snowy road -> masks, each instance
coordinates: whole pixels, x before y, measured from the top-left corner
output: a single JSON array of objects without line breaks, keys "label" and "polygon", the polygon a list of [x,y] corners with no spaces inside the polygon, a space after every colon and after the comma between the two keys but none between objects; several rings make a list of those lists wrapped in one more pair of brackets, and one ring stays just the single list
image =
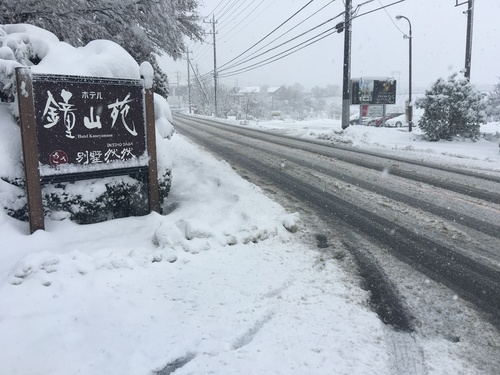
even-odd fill
[{"label": "snowy road", "polygon": [[[483,312],[490,322],[499,327],[500,294],[500,208],[499,175],[461,170],[385,157],[346,148],[335,148],[326,143],[306,141],[284,137],[246,128],[217,123],[204,119],[193,120],[177,114],[173,122],[177,130],[228,162],[243,175],[269,191],[289,197],[305,210],[313,211],[329,226],[330,232],[324,241],[333,242],[331,247],[348,249],[357,262],[361,274],[372,292],[374,305],[383,320],[403,330],[412,330],[414,319],[422,308],[406,286],[418,278],[444,284],[459,297],[473,304]],[[411,273],[413,281],[407,279]]]}]

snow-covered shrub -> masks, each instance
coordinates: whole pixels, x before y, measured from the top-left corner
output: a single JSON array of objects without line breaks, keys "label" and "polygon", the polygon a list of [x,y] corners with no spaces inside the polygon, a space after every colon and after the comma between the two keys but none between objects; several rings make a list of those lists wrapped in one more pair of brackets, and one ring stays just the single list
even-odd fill
[{"label": "snow-covered shrub", "polygon": [[447,80],[440,78],[433,85],[430,90],[426,91],[425,97],[419,99],[416,103],[417,107],[424,109],[424,113],[419,122],[419,126],[429,140],[436,141],[441,139],[450,140],[454,137],[458,136],[475,139],[479,138],[480,132],[480,125],[486,122],[486,102],[485,95],[475,89],[468,80],[453,73]]},{"label": "snow-covered shrub", "polygon": [[[3,135],[0,139],[0,204],[10,216],[23,220],[27,219],[27,205],[22,157],[20,128],[16,121],[19,116],[15,88],[15,68],[19,66],[29,66],[34,73],[57,74],[136,79],[140,78],[140,68],[133,58],[122,48],[114,42],[102,40],[91,42],[84,47],[75,48],[59,41],[57,37],[48,31],[29,25],[0,25],[0,96],[3,101],[15,101],[8,104],[0,102],[0,126]],[[44,185],[42,191],[42,197],[46,214],[55,217],[68,217],[79,223],[90,223],[132,215],[141,215],[148,212],[146,184],[140,176],[108,177],[96,180],[86,180]],[[155,116],[158,162],[158,179],[160,204],[164,202],[169,192],[171,183],[171,157],[168,145],[168,141],[173,133],[170,108],[164,97],[154,94]],[[61,212],[67,213],[55,215]]]},{"label": "snow-covered shrub", "polygon": [[488,114],[494,122],[495,121],[500,121],[500,83],[497,83],[494,88],[493,91],[490,92],[488,96]]}]

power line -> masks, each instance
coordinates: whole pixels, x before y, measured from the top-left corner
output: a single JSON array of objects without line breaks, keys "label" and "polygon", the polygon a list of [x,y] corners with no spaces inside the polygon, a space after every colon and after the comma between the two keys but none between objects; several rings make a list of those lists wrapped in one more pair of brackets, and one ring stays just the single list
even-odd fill
[{"label": "power line", "polygon": [[280,44],[261,53],[253,57],[250,57],[240,62],[219,70],[219,72],[222,72],[236,67],[246,63],[259,57],[278,48],[283,46],[309,33],[334,20],[336,18],[331,18],[326,21],[300,34]]},{"label": "power line", "polygon": [[[210,50],[210,44],[209,42],[205,42],[201,44],[194,48],[194,52],[199,54],[198,55],[198,59],[200,59],[206,55]],[[237,4],[237,0],[232,0],[232,3],[231,1],[227,3],[221,8],[220,12],[224,12],[218,17],[221,17],[227,13],[233,7]],[[222,4],[224,0],[222,0],[210,14],[216,15],[215,14],[215,10]],[[241,2],[239,6],[236,9],[240,8],[244,3],[245,2]],[[207,34],[211,34],[211,32],[208,32],[205,28],[204,33]],[[204,18],[205,20],[209,17],[208,16]],[[221,28],[223,27],[219,27],[219,31]],[[219,42],[221,39],[223,38],[219,38]],[[219,21],[220,23],[220,18]]]},{"label": "power line", "polygon": [[[221,13],[224,14],[228,11],[224,9],[228,8],[226,7],[232,8],[237,0],[229,0],[227,4],[222,7],[223,8],[219,11],[218,15],[219,17]],[[214,11],[212,14],[213,15],[215,15]],[[206,19],[209,17],[207,16],[205,19]]]},{"label": "power line", "polygon": [[[229,77],[247,72],[253,70],[280,60],[307,47],[318,42],[327,37],[333,34],[338,33],[337,31],[333,31],[316,40],[313,41],[294,51],[292,51],[282,56],[278,57],[271,61],[265,62],[266,63],[262,62],[258,66],[245,68],[240,71],[234,72],[230,72],[226,74],[221,76],[222,77],[224,78]],[[330,29],[331,30],[335,28]],[[315,38],[310,38],[313,39]],[[256,65],[258,64],[253,64]]]},{"label": "power line", "polygon": [[359,17],[372,13],[379,10],[384,9],[402,2],[407,1],[405,0],[399,0],[387,5],[374,9],[358,15],[352,17],[351,20],[352,20]]},{"label": "power line", "polygon": [[[335,17],[328,20],[298,35],[286,41],[255,56],[255,54],[271,44],[280,38],[293,30],[297,27],[335,1],[336,0],[332,0],[318,10],[313,13],[297,24],[293,27],[289,29],[273,40],[253,53],[244,60],[233,64],[224,68],[218,70],[218,73],[229,70],[229,69],[233,69],[252,60],[253,60],[289,43],[305,35],[310,32],[315,30],[339,17],[343,13],[341,13]],[[280,54],[273,56],[274,58]],[[208,74],[214,73],[212,72],[206,73]]]},{"label": "power line", "polygon": [[[266,59],[260,62],[255,63],[247,67],[239,69],[235,71],[225,73],[220,76],[222,77],[227,77],[249,71],[268,64],[279,60],[290,55],[327,37],[335,33],[339,33],[336,27],[332,27],[311,38],[296,45],[288,49]],[[342,12],[339,16],[335,17],[336,18],[343,14]],[[301,48],[297,48],[301,46]]]},{"label": "power line", "polygon": [[[386,8],[382,8],[385,12],[391,21],[394,26],[402,33],[400,34],[406,35],[399,27],[394,21],[393,17],[389,14]],[[382,6],[384,6],[381,1],[382,0],[378,0],[379,4]]]},{"label": "power line", "polygon": [[[269,1],[268,0],[268,4],[266,8],[265,8],[258,14],[253,18],[246,23],[238,32],[234,33],[231,34],[231,38],[229,40],[236,36],[237,35],[250,24],[258,17],[268,9],[273,3]],[[225,36],[229,35],[233,30],[242,25],[240,24],[236,24],[235,26],[220,37],[220,40],[223,40]],[[248,14],[247,18],[254,12],[263,4],[265,0],[261,0],[261,2]]]},{"label": "power line", "polygon": [[[217,15],[219,19],[223,17],[232,9],[238,4],[238,0],[233,0],[233,2],[223,13]],[[241,2],[239,6],[235,9],[237,9],[243,5],[243,2]],[[220,11],[222,12],[222,10]]]},{"label": "power line", "polygon": [[314,0],[310,0],[309,2],[291,16],[281,24],[256,43],[242,53],[237,56],[228,62],[224,64],[219,68],[221,68],[227,65],[240,57],[257,45],[271,35],[299,13],[304,10],[307,6],[311,4]]},{"label": "power line", "polygon": [[[227,71],[218,78],[224,78],[233,76],[247,72],[264,66],[280,60],[309,46],[318,42],[331,35],[339,32],[337,26],[326,30],[315,36],[288,49],[263,60],[242,68],[232,71],[227,70],[234,68],[272,51],[298,38],[308,32],[301,34],[252,58],[249,58],[268,46],[319,12],[317,11],[295,26],[279,36],[253,53],[245,60],[224,69],[218,71]],[[222,68],[239,58],[267,38],[298,14],[306,7],[314,1],[312,0],[305,5],[285,21],[264,37],[240,54],[220,67]],[[390,4],[384,5],[380,7],[355,16],[351,15],[350,22],[354,19],[389,7],[400,3],[407,0],[399,0]],[[370,0],[358,5],[357,10],[360,6],[375,1]],[[344,12],[325,22],[328,22],[341,16]],[[201,76],[204,77],[214,73],[212,71]],[[323,23],[308,31],[314,30],[325,23]],[[321,8],[321,10],[335,0],[333,0]]]},{"label": "power line", "polygon": [[221,0],[214,9],[210,12],[208,14],[205,19],[209,17],[213,12],[214,14],[216,10],[224,1],[225,0]]},{"label": "power line", "polygon": [[[237,7],[230,13],[224,18],[223,18],[225,14],[219,16],[219,20],[221,23],[225,21],[230,18],[233,14],[245,4],[244,2],[241,2],[238,7]],[[250,6],[253,4],[250,2],[235,16],[234,15],[233,19],[237,18],[240,14]],[[220,31],[220,28],[219,29]]]},{"label": "power line", "polygon": [[336,0],[333,0],[328,3],[297,24],[293,27],[289,29],[274,39],[257,50],[249,55],[248,58],[252,57],[253,56],[257,53],[262,50],[266,47],[270,45],[277,40],[290,32],[299,26],[312,17],[318,13],[326,7],[334,2]]}]

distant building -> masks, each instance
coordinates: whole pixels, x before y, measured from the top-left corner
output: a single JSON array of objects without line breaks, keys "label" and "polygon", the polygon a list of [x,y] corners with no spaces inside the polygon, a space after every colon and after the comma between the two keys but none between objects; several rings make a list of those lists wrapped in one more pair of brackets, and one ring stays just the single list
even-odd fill
[{"label": "distant building", "polygon": [[283,86],[268,87],[266,86],[247,86],[238,89],[236,95],[239,99],[238,101],[242,112],[242,116],[246,119],[253,117],[272,116],[281,115],[277,104],[278,100],[274,97],[278,95]]},{"label": "distant building", "polygon": [[[283,88],[283,86],[276,86],[274,87],[270,87],[267,89],[267,93],[270,98],[271,102],[271,111],[273,112],[275,109],[275,95],[279,95],[280,90],[284,89]],[[281,117],[281,114],[280,115]]]},{"label": "distant building", "polygon": [[249,86],[247,87],[243,87],[239,89],[237,95],[254,94],[260,94],[261,92],[261,87],[259,86]]}]

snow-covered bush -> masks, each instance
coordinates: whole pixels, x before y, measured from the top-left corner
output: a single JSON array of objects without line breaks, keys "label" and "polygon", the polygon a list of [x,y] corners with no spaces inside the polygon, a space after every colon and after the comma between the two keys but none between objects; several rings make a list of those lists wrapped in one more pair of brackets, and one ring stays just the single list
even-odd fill
[{"label": "snow-covered bush", "polygon": [[488,98],[488,114],[494,122],[495,121],[500,121],[500,83],[497,83],[492,91],[489,93]]},{"label": "snow-covered bush", "polygon": [[[75,48],[58,40],[56,36],[47,31],[31,25],[17,24],[19,25],[0,25],[0,93],[2,101],[15,101],[10,103],[0,103],[0,127],[4,136],[0,138],[0,204],[10,216],[23,220],[27,218],[27,205],[22,157],[20,128],[16,121],[19,116],[15,90],[15,68],[19,66],[27,66],[35,73],[57,74],[136,79],[140,79],[140,68],[133,58],[122,48],[114,42],[102,40],[91,42],[84,47]],[[69,217],[78,223],[89,223],[114,218],[148,213],[146,184],[140,177],[132,176],[115,177],[45,185],[42,190],[42,197],[46,214],[55,217]],[[167,141],[173,133],[170,109],[166,100],[159,95],[154,94],[158,164],[158,179],[160,203],[167,197],[171,183],[171,159]]]},{"label": "snow-covered bush", "polygon": [[485,95],[475,89],[468,80],[455,74],[454,74],[446,80],[439,78],[430,89],[426,91],[425,97],[419,99],[416,103],[417,107],[424,109],[424,113],[419,122],[419,126],[429,140],[436,141],[441,139],[450,140],[454,137],[458,136],[475,139],[479,138],[480,132],[480,125],[486,122],[486,102]]}]

